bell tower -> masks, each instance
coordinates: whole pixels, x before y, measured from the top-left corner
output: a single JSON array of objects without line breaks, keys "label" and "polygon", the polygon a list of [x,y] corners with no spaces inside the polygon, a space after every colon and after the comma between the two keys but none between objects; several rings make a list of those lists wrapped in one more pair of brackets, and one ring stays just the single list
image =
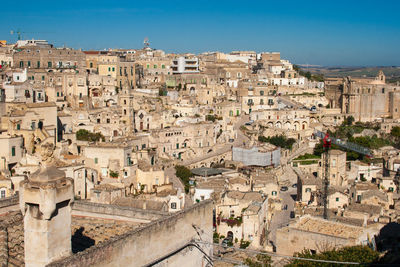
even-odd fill
[{"label": "bell tower", "polygon": [[378,73],[377,79],[383,83],[386,83],[385,78],[386,78],[382,70],[381,69]]}]

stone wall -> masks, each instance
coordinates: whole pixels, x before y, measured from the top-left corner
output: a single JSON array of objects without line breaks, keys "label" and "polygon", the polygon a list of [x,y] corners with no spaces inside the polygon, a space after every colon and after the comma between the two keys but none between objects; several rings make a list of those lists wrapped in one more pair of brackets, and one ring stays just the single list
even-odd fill
[{"label": "stone wall", "polygon": [[19,197],[17,196],[13,196],[11,197],[5,198],[0,200],[0,214],[3,214],[12,211],[16,211],[20,209],[19,206]]},{"label": "stone wall", "polygon": [[[211,200],[206,200],[187,209],[176,213],[167,217],[149,223],[142,227],[133,230],[124,235],[110,239],[109,241],[101,243],[84,251],[48,265],[53,267],[70,266],[144,266],[155,263],[159,259],[171,255],[161,262],[162,266],[206,266],[206,261],[198,248],[190,247],[183,248],[193,239],[200,239],[207,242],[212,242],[212,215],[213,205]],[[212,247],[208,245],[200,245],[201,248],[207,255],[212,256]]]},{"label": "stone wall", "polygon": [[285,228],[278,229],[276,235],[276,243],[277,253],[292,256],[294,253],[303,251],[305,249],[315,250],[316,252],[320,252],[326,249],[341,248],[339,247],[347,246],[356,245],[356,239],[350,239],[338,237],[332,235],[328,235],[306,231],[301,230],[289,227],[283,227]]},{"label": "stone wall", "polygon": [[139,209],[129,207],[125,207],[114,205],[102,204],[83,201],[74,201],[72,208],[72,216],[78,216],[99,218],[108,219],[127,221],[142,223],[147,223],[151,221],[157,220],[164,217],[169,213],[156,211]]}]

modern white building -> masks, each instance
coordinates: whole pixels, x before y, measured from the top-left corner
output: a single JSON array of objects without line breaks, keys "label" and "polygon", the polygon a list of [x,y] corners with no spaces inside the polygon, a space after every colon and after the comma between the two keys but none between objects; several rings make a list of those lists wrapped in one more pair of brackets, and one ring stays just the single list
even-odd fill
[{"label": "modern white building", "polygon": [[181,56],[181,57],[174,59],[171,66],[173,75],[174,74],[191,73],[198,73],[199,71],[199,62],[198,58],[194,57],[185,57]]}]

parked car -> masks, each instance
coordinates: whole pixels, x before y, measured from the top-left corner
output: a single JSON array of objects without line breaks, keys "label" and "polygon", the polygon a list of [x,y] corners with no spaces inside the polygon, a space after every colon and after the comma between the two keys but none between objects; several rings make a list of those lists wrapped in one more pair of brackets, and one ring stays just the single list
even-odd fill
[{"label": "parked car", "polygon": [[234,139],[231,138],[230,140],[229,138],[229,142],[232,143],[234,142]]},{"label": "parked car", "polygon": [[251,120],[247,122],[246,121],[245,125],[252,125],[254,122],[254,120]]},{"label": "parked car", "polygon": [[292,188],[297,188],[297,183],[296,183],[292,185]]},{"label": "parked car", "polygon": [[288,189],[288,187],[287,186],[283,186],[279,189],[282,191],[287,191]]}]

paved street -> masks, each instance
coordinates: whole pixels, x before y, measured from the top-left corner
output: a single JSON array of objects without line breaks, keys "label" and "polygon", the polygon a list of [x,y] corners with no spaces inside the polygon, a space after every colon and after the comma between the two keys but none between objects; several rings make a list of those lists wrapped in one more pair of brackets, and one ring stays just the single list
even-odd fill
[{"label": "paved street", "polygon": [[284,166],[284,178],[286,182],[285,185],[288,185],[288,191],[280,191],[280,197],[282,200],[282,209],[286,205],[288,206],[287,210],[275,211],[271,220],[270,229],[269,240],[275,243],[276,241],[276,230],[283,225],[289,222],[290,218],[290,212],[294,210],[295,201],[293,197],[297,194],[297,188],[292,187],[293,184],[297,183],[297,176],[290,165]]}]

